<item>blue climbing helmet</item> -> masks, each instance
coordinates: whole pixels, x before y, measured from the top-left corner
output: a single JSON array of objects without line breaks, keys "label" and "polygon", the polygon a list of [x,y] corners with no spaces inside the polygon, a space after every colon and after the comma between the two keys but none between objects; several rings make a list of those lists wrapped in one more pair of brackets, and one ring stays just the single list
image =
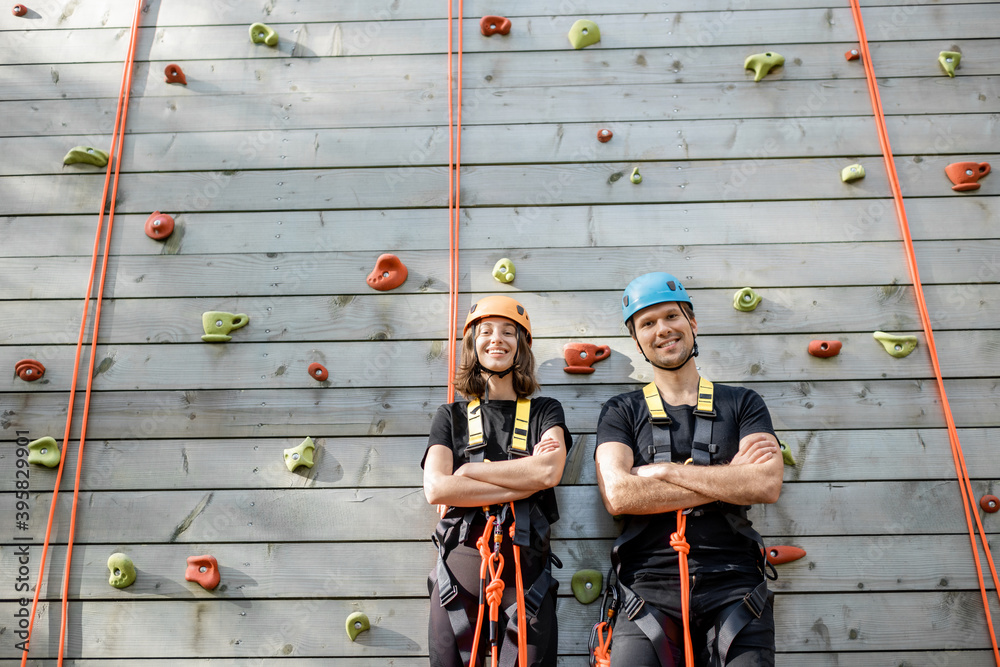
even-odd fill
[{"label": "blue climbing helmet", "polygon": [[652,272],[640,276],[635,279],[625,288],[622,299],[622,307],[623,321],[627,324],[634,314],[643,309],[653,305],[669,302],[683,302],[694,308],[691,300],[684,287],[676,277],[668,273],[662,272]]}]

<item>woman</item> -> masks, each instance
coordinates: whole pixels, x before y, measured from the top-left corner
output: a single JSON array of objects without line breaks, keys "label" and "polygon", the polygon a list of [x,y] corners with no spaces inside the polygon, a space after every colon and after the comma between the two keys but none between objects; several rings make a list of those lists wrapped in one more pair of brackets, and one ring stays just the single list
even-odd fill
[{"label": "woman", "polygon": [[[518,667],[555,665],[557,652],[555,604],[557,583],[551,575],[551,563],[562,566],[549,550],[549,526],[559,518],[553,487],[559,482],[571,440],[561,405],[552,398],[527,399],[539,388],[534,375],[530,320],[522,305],[510,297],[492,295],[472,305],[465,324],[456,388],[470,400],[442,405],[436,413],[422,464],[427,502],[446,507],[432,539],[439,550],[438,565],[430,574],[429,654],[432,667],[444,667],[496,663],[500,654],[509,665],[516,656]],[[486,603],[480,605],[481,590]]]}]

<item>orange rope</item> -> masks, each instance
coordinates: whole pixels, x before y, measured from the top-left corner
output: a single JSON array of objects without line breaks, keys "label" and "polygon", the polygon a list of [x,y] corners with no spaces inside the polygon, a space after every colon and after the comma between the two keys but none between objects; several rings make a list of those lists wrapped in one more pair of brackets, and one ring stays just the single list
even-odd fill
[{"label": "orange rope", "polygon": [[[610,667],[610,645],[612,637],[612,627],[607,621],[601,621],[595,629],[597,640],[597,644],[593,653],[595,667]],[[605,639],[603,632],[606,628],[607,634]]]},{"label": "orange rope", "polygon": [[102,194],[98,226],[96,230],[90,270],[76,349],[64,435],[62,452],[55,482],[46,529],[38,577],[36,583],[28,629],[21,661],[22,667],[26,665],[37,607],[45,571],[45,566],[57,504],[58,494],[65,465],[72,422],[83,341],[86,328],[100,245],[105,205],[113,172],[112,200],[104,242],[104,255],[100,285],[95,314],[90,363],[78,456],[66,566],[63,583],[58,661],[60,667],[63,662],[67,618],[69,573],[84,443],[89,407],[104,285],[114,213],[114,200],[117,194],[124,129],[127,113],[135,50],[142,0],[137,0],[118,100],[110,154]]},{"label": "orange rope", "polygon": [[[458,319],[458,302],[460,193],[462,78],[463,62],[463,36],[464,0],[459,1],[457,67],[457,84],[453,77],[453,21],[452,0],[448,0],[448,56],[447,61],[449,144],[449,197],[449,304],[448,343],[448,387],[447,402],[453,402],[455,394],[456,352],[455,338]],[[457,114],[453,98],[453,88],[457,88]]]},{"label": "orange rope", "polygon": [[686,523],[686,515],[683,510],[678,510],[676,522],[677,526],[676,531],[671,535],[670,544],[678,553],[680,585],[681,593],[681,609],[683,625],[685,659],[687,667],[694,667],[693,647],[690,630],[690,601],[688,557],[690,546],[685,537]]},{"label": "orange rope", "polygon": [[950,446],[963,500],[963,506],[990,638],[996,664],[1000,666],[1000,653],[992,623],[988,597],[973,524],[974,518],[995,588],[1000,591],[1000,582],[981,520],[975,508],[975,498],[941,372],[928,309],[925,300],[897,173],[885,123],[885,119],[858,0],[850,0],[851,8],[859,38],[860,48],[869,91],[873,106],[877,129],[904,244],[905,253],[932,366],[940,395],[949,437]]},{"label": "orange rope", "polygon": [[487,575],[488,563],[492,555],[490,548],[490,538],[495,517],[488,514],[486,526],[482,535],[477,540],[476,544],[481,556],[480,581],[480,601],[476,624],[474,630],[469,667],[475,667],[477,662],[478,644],[484,617],[483,591]]},{"label": "orange rope", "polygon": [[[526,611],[524,597],[524,587],[520,556],[520,548],[517,544],[513,544],[513,551],[515,563],[516,596],[518,633],[518,666],[527,666],[528,662],[527,655],[527,628]],[[512,542],[516,531],[516,522],[510,526],[510,535]],[[513,502],[510,505],[512,516],[514,512]]]}]

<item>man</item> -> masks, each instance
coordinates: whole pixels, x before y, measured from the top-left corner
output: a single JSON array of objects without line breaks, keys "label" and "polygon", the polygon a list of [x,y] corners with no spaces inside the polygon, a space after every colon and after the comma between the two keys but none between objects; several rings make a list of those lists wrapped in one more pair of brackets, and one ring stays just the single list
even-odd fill
[{"label": "man", "polygon": [[[777,502],[782,482],[783,462],[767,409],[759,394],[744,388],[716,385],[700,378],[695,362],[698,328],[690,298],[678,279],[668,273],[649,273],[632,281],[623,294],[623,318],[640,352],[654,368],[654,381],[643,390],[621,394],[608,401],[600,414],[595,455],[598,485],[607,511],[625,518],[622,534],[611,551],[623,605],[616,615],[611,654],[612,667],[684,665],[684,624],[680,573],[686,565],[690,573],[689,624],[695,665],[742,667],[774,664],[774,628],[772,604],[766,586],[763,543],[746,518],[746,505]],[[687,527],[678,536],[678,516]],[[682,554],[685,537],[691,552]]]}]

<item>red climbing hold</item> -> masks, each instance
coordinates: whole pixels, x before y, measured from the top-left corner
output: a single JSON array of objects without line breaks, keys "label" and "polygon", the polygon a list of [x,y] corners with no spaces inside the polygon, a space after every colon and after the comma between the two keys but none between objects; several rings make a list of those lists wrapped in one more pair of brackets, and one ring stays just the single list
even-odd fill
[{"label": "red climbing hold", "polygon": [[590,374],[594,372],[592,364],[605,359],[610,355],[610,347],[606,345],[600,346],[588,343],[567,343],[564,347],[564,358],[567,364],[563,371],[572,374]]},{"label": "red climbing hold", "polygon": [[832,357],[838,355],[842,347],[842,343],[839,341],[814,340],[809,343],[808,350],[809,354],[813,356],[824,358]]},{"label": "red climbing hold", "polygon": [[43,377],[46,369],[42,363],[33,359],[25,359],[15,363],[15,372],[19,378],[27,382],[33,382]]},{"label": "red climbing hold", "polygon": [[512,23],[509,19],[500,16],[488,15],[481,18],[480,26],[482,34],[487,37],[496,34],[507,35],[510,31]]},{"label": "red climbing hold", "polygon": [[28,10],[25,5],[19,4],[13,5],[12,11],[13,15],[18,17],[26,15]]},{"label": "red climbing hold", "polygon": [[375,267],[367,278],[367,283],[374,289],[381,291],[386,291],[394,289],[404,283],[408,275],[407,268],[395,254],[383,254],[377,259]]},{"label": "red climbing hold", "polygon": [[211,555],[203,555],[199,556],[192,556],[187,558],[187,568],[185,574],[185,580],[197,583],[207,590],[212,591],[218,586],[221,577],[219,572],[217,559]]},{"label": "red climbing hold", "polygon": [[611,140],[613,136],[613,132],[608,129],[600,129],[597,134],[597,138],[601,143],[605,143]]},{"label": "red climbing hold", "polygon": [[983,496],[980,500],[980,505],[984,512],[990,513],[994,513],[1000,510],[1000,499],[993,495],[988,495]]},{"label": "red climbing hold", "polygon": [[792,546],[772,546],[766,548],[766,557],[768,562],[773,565],[779,565],[791,562],[800,559],[806,555],[806,551],[800,548]]},{"label": "red climbing hold", "polygon": [[961,162],[948,165],[945,169],[946,174],[953,184],[952,189],[956,191],[970,191],[980,189],[980,183],[977,181],[991,172],[991,167],[989,163]]},{"label": "red climbing hold", "polygon": [[328,370],[322,365],[318,363],[312,363],[308,368],[308,372],[311,377],[318,381],[326,381],[328,378]]},{"label": "red climbing hold", "polygon": [[846,61],[852,61],[860,59],[860,52],[856,49],[851,49],[844,53]]},{"label": "red climbing hold", "polygon": [[175,64],[168,64],[164,70],[166,83],[178,83],[183,85],[187,85],[186,78],[181,68]]},{"label": "red climbing hold", "polygon": [[147,220],[145,224],[145,232],[147,236],[155,240],[163,240],[170,236],[174,229],[175,223],[173,218],[167,214],[163,214],[158,211],[154,211]]}]

